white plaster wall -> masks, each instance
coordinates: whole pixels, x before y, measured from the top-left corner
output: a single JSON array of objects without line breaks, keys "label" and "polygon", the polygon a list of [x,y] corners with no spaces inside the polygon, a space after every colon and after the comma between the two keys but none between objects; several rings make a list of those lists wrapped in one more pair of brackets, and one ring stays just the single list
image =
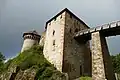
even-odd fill
[{"label": "white plaster wall", "polygon": [[[44,49],[43,51],[44,55],[47,59],[48,60],[53,64],[54,64],[55,67],[60,71],[62,71],[62,67],[63,55],[63,49],[64,37],[64,33],[65,19],[65,13],[62,13],[61,15],[56,18],[56,20],[52,20],[50,23],[48,23],[47,27],[45,40]],[[55,40],[55,48],[53,45],[53,40]],[[55,33],[53,37],[53,34],[53,30],[55,30]],[[62,19],[61,17],[62,14]],[[53,50],[54,47],[54,52]]]},{"label": "white plaster wall", "polygon": [[21,52],[22,52],[31,48],[34,44],[38,44],[38,41],[36,40],[29,39],[25,39],[23,43],[23,48],[22,46]]}]

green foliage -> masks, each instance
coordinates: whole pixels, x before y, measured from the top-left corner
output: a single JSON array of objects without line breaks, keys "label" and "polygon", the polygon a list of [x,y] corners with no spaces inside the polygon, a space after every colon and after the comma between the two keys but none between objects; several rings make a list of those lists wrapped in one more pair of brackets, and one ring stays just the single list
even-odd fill
[{"label": "green foliage", "polygon": [[111,56],[113,68],[115,73],[120,73],[120,52],[119,54],[112,56],[114,55]]},{"label": "green foliage", "polygon": [[3,62],[5,60],[5,56],[0,52],[0,62]]},{"label": "green foliage", "polygon": [[7,70],[10,65],[11,64],[13,60],[11,59],[10,59],[5,63],[4,68],[4,70]]},{"label": "green foliage", "polygon": [[[35,46],[32,47],[32,48],[21,53],[16,57],[14,59],[10,60],[7,62],[5,67],[6,67],[7,70],[8,68],[13,66],[14,65],[18,66],[20,69],[24,71],[25,70],[31,68],[36,68],[37,70],[35,80],[57,80],[58,76],[62,80],[65,80],[65,77],[61,72],[57,71],[55,67],[50,63],[45,59],[47,58],[44,58],[43,52],[43,48],[40,46],[35,45]],[[60,80],[60,79],[58,79],[59,80]]]},{"label": "green foliage", "polygon": [[38,46],[33,46],[31,49],[27,50],[22,53],[19,53],[19,55],[13,59],[8,61],[6,64],[7,64],[6,68],[8,68],[8,66],[16,65],[20,67],[20,69],[24,70],[29,68],[33,66],[34,65],[40,65],[48,63],[44,57],[42,53],[42,47]]},{"label": "green foliage", "polygon": [[90,77],[80,77],[80,80],[92,80],[92,78]]},{"label": "green foliage", "polygon": [[0,51],[0,74],[4,69],[4,63],[5,57]]}]

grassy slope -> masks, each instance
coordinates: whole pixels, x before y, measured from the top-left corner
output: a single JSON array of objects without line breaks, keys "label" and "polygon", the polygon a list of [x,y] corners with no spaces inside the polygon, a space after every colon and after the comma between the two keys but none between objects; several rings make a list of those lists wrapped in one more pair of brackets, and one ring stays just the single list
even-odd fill
[{"label": "grassy slope", "polygon": [[[65,80],[66,78],[64,74],[59,72],[60,71],[57,71],[55,67],[51,64],[44,58],[43,51],[42,47],[38,46],[33,46],[31,49],[27,50],[22,53],[18,53],[20,54],[16,57],[8,61],[5,65],[5,70],[9,70],[7,69],[14,65],[18,66],[20,69],[24,71],[24,70],[32,68],[36,68],[37,69],[36,78],[35,80]],[[80,80],[91,80],[91,78],[87,77],[81,77]]]},{"label": "grassy slope", "polygon": [[[37,70],[36,79],[37,80],[65,80],[65,78],[64,74],[63,74],[56,70],[56,68],[45,59],[42,52],[42,50],[43,52],[42,47],[38,46],[33,46],[32,48],[28,50],[23,52],[24,53],[21,53],[16,57],[15,58],[10,60],[6,63],[5,67],[6,71],[10,66],[15,65],[20,66],[18,67],[22,70],[25,70],[30,68],[33,67],[37,68],[38,72]],[[58,78],[60,79],[57,79]]]}]

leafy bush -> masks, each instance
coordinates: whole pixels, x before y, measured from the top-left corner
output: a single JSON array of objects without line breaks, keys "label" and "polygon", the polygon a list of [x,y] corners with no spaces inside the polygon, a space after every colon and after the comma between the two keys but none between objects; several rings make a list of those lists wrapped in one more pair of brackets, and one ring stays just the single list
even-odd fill
[{"label": "leafy bush", "polygon": [[4,65],[5,57],[0,51],[0,73],[3,72],[4,68]]},{"label": "leafy bush", "polygon": [[120,52],[119,54],[112,56],[114,55],[111,56],[112,62],[114,73],[120,73]]},{"label": "leafy bush", "polygon": [[90,77],[80,77],[80,80],[92,80],[92,78]]}]

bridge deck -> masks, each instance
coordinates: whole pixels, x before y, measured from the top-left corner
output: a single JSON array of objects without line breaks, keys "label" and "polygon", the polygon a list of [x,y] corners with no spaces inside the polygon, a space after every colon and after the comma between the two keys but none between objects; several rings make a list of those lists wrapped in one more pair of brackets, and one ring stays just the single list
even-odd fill
[{"label": "bridge deck", "polygon": [[111,36],[113,36],[120,35],[120,21],[116,21],[118,22],[114,22],[100,26],[93,28],[88,29],[80,31],[79,32],[75,34],[74,38],[77,39],[82,40],[80,39],[84,40],[82,39],[86,40],[90,40],[91,38],[91,33],[99,31],[102,35],[106,37]]}]

